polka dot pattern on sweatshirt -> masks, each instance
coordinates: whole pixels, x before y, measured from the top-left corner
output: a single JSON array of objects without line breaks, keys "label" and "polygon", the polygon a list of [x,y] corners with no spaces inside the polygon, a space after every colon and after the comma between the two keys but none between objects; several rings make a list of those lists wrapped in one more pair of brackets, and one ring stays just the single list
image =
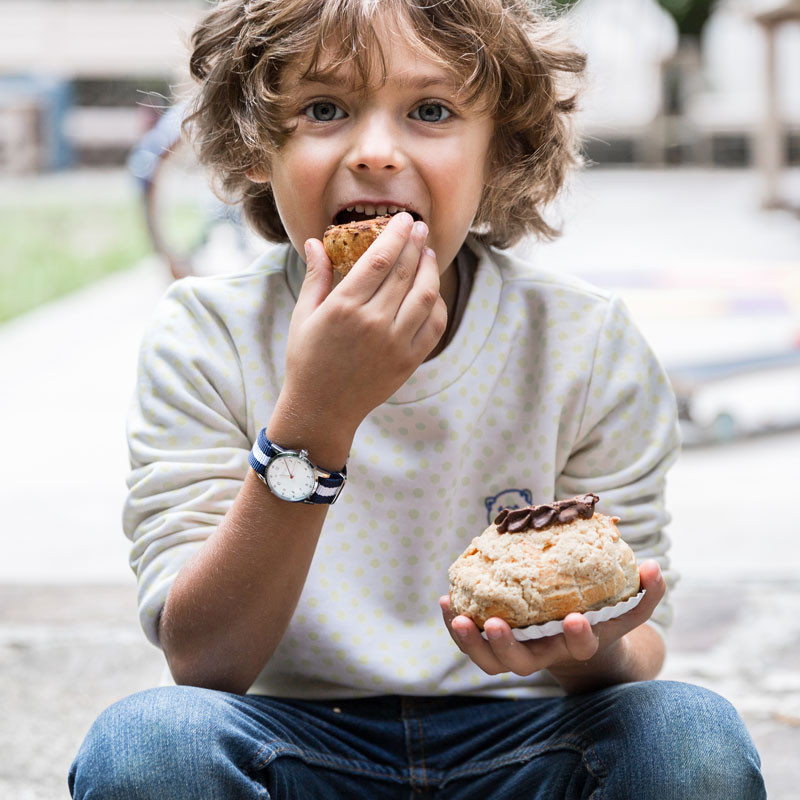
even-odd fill
[{"label": "polka dot pattern on sweatshirt", "polygon": [[[554,692],[548,677],[488,676],[462,656],[444,628],[437,599],[448,590],[447,568],[501,508],[597,490],[603,511],[622,516],[621,531],[641,557],[663,558],[667,541],[660,531],[668,519],[661,500],[664,474],[677,448],[674,397],[660,367],[619,301],[580,281],[535,270],[528,264],[474,245],[479,263],[461,324],[443,354],[423,364],[397,392],[363,421],[352,445],[345,492],[329,510],[299,603],[283,640],[252,690],[285,696],[338,697],[384,692],[428,694],[472,692],[527,696]],[[302,262],[286,246],[273,248],[247,274],[180,282],[167,294],[143,343],[137,396],[129,423],[134,465],[124,518],[126,534],[132,539],[131,561],[138,574],[141,621],[154,642],[158,616],[177,571],[202,545],[232,503],[247,469],[247,453],[259,429],[267,422],[282,386],[289,319],[302,277]],[[265,583],[281,570],[281,564],[264,564]],[[668,604],[656,622],[668,622]]]}]

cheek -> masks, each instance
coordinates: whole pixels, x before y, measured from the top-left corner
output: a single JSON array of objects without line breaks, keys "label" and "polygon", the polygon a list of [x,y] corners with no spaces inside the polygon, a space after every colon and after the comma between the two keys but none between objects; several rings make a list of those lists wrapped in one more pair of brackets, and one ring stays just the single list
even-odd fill
[{"label": "cheek", "polygon": [[471,151],[470,174],[475,185],[477,185],[481,194],[491,173],[491,156],[492,144],[490,138],[478,137],[474,143]]},{"label": "cheek", "polygon": [[456,147],[451,148],[443,157],[439,163],[439,172],[442,177],[442,185],[447,187],[452,202],[464,207],[465,211],[476,210],[483,192],[488,172],[488,143],[482,138],[470,138]]},{"label": "cheek", "polygon": [[286,146],[273,170],[273,183],[275,191],[287,199],[291,198],[303,204],[305,210],[308,210],[308,205],[323,188],[327,173],[326,166],[330,159],[326,156],[324,148],[295,146],[290,145]]},{"label": "cheek", "polygon": [[285,204],[294,203],[298,197],[306,196],[312,183],[313,171],[308,163],[300,159],[295,162],[290,160],[283,163],[280,169],[273,172],[273,187],[277,197]]}]

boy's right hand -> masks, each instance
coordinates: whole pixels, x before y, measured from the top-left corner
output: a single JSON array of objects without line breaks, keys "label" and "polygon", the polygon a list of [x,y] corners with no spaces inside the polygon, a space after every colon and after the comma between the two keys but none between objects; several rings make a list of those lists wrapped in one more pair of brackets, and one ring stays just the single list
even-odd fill
[{"label": "boy's right hand", "polygon": [[310,239],[306,244],[307,272],[290,323],[286,360],[286,378],[279,403],[288,403],[293,414],[311,414],[347,431],[352,436],[367,414],[390,397],[427,357],[444,333],[447,319],[446,306],[439,293],[439,272],[434,252],[424,246],[428,230],[422,222],[415,223],[409,214],[402,212],[394,216],[385,229],[339,284],[334,287],[332,266],[319,239]]}]

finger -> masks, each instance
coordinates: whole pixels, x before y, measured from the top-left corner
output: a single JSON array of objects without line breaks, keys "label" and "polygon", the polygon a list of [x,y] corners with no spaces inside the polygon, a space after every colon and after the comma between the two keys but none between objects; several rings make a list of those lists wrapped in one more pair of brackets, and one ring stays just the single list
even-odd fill
[{"label": "finger", "polygon": [[413,281],[399,303],[395,317],[395,325],[396,329],[409,332],[413,336],[426,321],[440,296],[440,280],[438,264],[434,251],[430,248],[424,247],[420,255],[419,262]]},{"label": "finger", "polygon": [[331,292],[334,277],[331,263],[320,240],[311,238],[305,243],[306,273],[300,290],[295,308],[295,313],[299,313],[301,318],[305,318],[318,307]]},{"label": "finger", "polygon": [[401,212],[392,216],[386,227],[358,260],[340,286],[342,291],[355,297],[358,302],[365,302],[371,298],[380,287],[395,264],[408,241],[414,221],[412,216],[406,212]]},{"label": "finger", "polygon": [[440,296],[435,303],[432,311],[412,339],[411,346],[413,352],[422,360],[433,350],[447,330],[448,316],[446,304]]},{"label": "finger", "polygon": [[455,640],[460,649],[481,669],[488,674],[494,675],[509,671],[507,667],[496,657],[488,641],[481,636],[481,632],[471,619],[462,615],[454,618],[451,626],[455,634]]},{"label": "finger", "polygon": [[642,562],[639,567],[640,580],[643,588],[654,597],[658,597],[656,603],[662,599],[666,589],[666,586],[658,562],[653,559],[649,559]]},{"label": "finger", "polygon": [[452,627],[452,622],[458,615],[451,609],[449,595],[444,595],[439,598],[439,603],[445,624],[451,637],[456,645],[461,649],[461,638]]},{"label": "finger", "polygon": [[452,610],[450,606],[450,600],[449,595],[444,595],[439,598],[439,603],[442,613],[444,621],[448,629],[452,634],[451,627],[452,620],[456,615]]},{"label": "finger", "polygon": [[455,615],[449,607],[449,597],[444,596],[439,599],[445,623],[454,642],[464,654],[468,656],[477,666],[489,674],[498,674],[507,670],[492,654],[489,644],[482,637],[479,630],[473,621],[464,615]]},{"label": "finger", "polygon": [[636,607],[622,616],[637,625],[649,619],[655,609],[663,598],[666,591],[666,585],[658,562],[652,559],[647,559],[640,564],[639,569],[641,588],[645,590],[645,594]]},{"label": "finger", "polygon": [[646,591],[639,603],[631,610],[613,619],[599,623],[593,629],[603,643],[619,639],[627,633],[646,622],[652,615],[655,609],[664,596],[666,589],[666,585],[658,563],[651,559],[641,563],[639,568],[641,587]]},{"label": "finger", "polygon": [[585,616],[579,613],[571,613],[563,620],[564,636],[564,642],[569,653],[576,661],[588,661],[597,652],[599,645],[599,640]]},{"label": "finger", "polygon": [[507,670],[521,676],[528,676],[541,669],[548,663],[545,653],[550,649],[550,642],[536,643],[537,646],[529,646],[516,640],[510,627],[505,621],[499,618],[492,618],[486,621],[484,628],[490,646],[494,655],[504,666]]},{"label": "finger", "polygon": [[441,339],[447,328],[448,315],[446,305],[439,292],[440,284],[439,270],[434,251],[426,247],[420,260],[420,265],[413,285],[404,299],[395,319],[395,327],[397,331],[411,332],[411,350],[421,359],[427,356]]},{"label": "finger", "polygon": [[450,606],[450,600],[449,595],[444,595],[439,598],[439,603],[445,624],[452,639],[457,646],[461,647],[461,640],[453,629],[452,622],[457,615]]},{"label": "finger", "polygon": [[[428,229],[423,221],[415,221],[405,245],[398,256],[396,262],[375,294],[375,299],[383,303],[396,314],[410,289],[415,284],[419,271],[428,233]],[[438,285],[436,291],[438,295]]]}]

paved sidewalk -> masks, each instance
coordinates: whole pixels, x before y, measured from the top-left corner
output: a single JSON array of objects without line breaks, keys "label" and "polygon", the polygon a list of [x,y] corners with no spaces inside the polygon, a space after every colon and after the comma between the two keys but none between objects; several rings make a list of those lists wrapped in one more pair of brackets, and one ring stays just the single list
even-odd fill
[{"label": "paved sidewalk", "polygon": [[[0,732],[0,797],[12,800],[67,800],[66,777],[69,765],[91,723],[104,708],[128,694],[157,685],[163,672],[161,654],[145,641],[135,620],[135,593],[132,585],[57,586],[0,586]],[[796,800],[800,741],[800,636],[794,610],[800,606],[800,587],[760,582],[711,584],[686,581],[675,594],[677,620],[671,635],[671,655],[662,677],[692,682],[713,689],[728,698],[741,713],[761,754],[770,800]]]},{"label": "paved sidewalk", "polygon": [[[5,380],[0,397],[0,518],[3,522],[3,556],[0,569],[0,798],[19,800],[64,800],[67,766],[92,719],[115,698],[159,682],[161,655],[146,643],[136,621],[133,580],[126,565],[127,551],[119,520],[127,463],[124,436],[125,411],[134,385],[137,345],[153,306],[167,285],[165,269],[154,259],[0,327],[0,357]],[[798,798],[796,756],[800,749],[800,606],[800,527],[792,511],[799,475],[800,430],[685,451],[671,475],[667,495],[672,512],[673,559],[683,576],[675,595],[677,618],[666,676],[698,683],[722,692],[742,712],[762,754],[771,800]],[[710,276],[763,272],[788,276],[800,270],[800,226],[786,214],[765,214],[755,209],[755,178],[751,173],[592,171],[582,179],[584,192],[574,198],[567,238],[540,251],[541,261],[614,286],[624,279],[689,267]],[[661,289],[625,295],[659,353],[679,356],[713,340],[732,343],[725,316],[706,316],[707,305],[675,324],[670,303],[653,304]],[[748,335],[788,336],[800,318],[788,312],[777,321],[764,314],[749,319]],[[42,472],[42,442],[57,443]]]},{"label": "paved sidewalk", "polygon": [[[126,542],[120,532],[120,516],[128,467],[125,427],[126,410],[135,385],[137,353],[144,326],[167,284],[167,272],[157,260],[153,259],[0,326],[0,359],[6,379],[0,398],[0,441],[6,457],[0,459],[0,513],[5,531],[22,532],[26,535],[4,536],[4,558],[0,560],[0,582],[104,582],[129,580]],[[42,474],[42,446],[48,446],[49,472]]]}]

